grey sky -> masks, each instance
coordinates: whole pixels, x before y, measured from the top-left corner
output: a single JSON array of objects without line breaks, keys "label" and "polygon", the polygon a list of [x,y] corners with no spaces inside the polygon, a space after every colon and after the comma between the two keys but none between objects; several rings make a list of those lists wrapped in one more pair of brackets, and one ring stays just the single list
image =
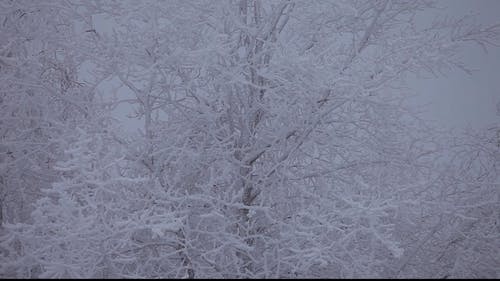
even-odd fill
[{"label": "grey sky", "polygon": [[[416,92],[416,98],[412,100],[418,104],[428,104],[425,117],[432,120],[438,127],[459,128],[471,127],[476,128],[486,128],[500,124],[500,118],[497,114],[496,104],[500,102],[500,47],[491,47],[486,54],[479,46],[469,45],[462,54],[465,64],[476,70],[471,76],[460,70],[451,71],[444,77],[425,79],[414,79],[409,82],[409,86]],[[472,12],[477,15],[477,23],[494,24],[500,23],[500,0],[439,0],[439,5],[447,8],[437,13],[442,15],[461,16]],[[429,15],[428,21],[432,19],[435,15]]]}]

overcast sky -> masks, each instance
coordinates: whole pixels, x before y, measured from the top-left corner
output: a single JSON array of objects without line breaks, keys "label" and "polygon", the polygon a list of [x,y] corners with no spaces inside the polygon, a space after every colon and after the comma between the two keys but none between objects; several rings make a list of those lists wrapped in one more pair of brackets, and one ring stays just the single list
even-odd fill
[{"label": "overcast sky", "polygon": [[[486,54],[479,46],[469,45],[463,53],[464,62],[470,67],[474,68],[475,72],[471,75],[459,70],[455,70],[447,74],[447,77],[443,77],[427,79],[412,79],[408,85],[416,92],[416,98],[411,101],[420,104],[428,104],[425,116],[433,120],[438,127],[463,128],[467,127],[482,128],[500,124],[500,117],[497,113],[497,105],[500,101],[500,47],[492,47]],[[460,16],[472,12],[477,14],[478,23],[491,24],[500,23],[500,0],[440,0],[438,4],[446,8],[439,12],[441,15]],[[423,20],[431,20],[435,15],[429,15]]]}]

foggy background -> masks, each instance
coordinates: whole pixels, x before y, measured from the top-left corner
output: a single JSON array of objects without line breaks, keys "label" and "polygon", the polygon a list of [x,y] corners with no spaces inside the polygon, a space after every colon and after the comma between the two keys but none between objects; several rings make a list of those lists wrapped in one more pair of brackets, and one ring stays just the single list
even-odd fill
[{"label": "foggy background", "polygon": [[[500,47],[490,48],[486,54],[479,45],[469,44],[462,53],[464,63],[475,71],[470,75],[457,69],[446,72],[444,77],[415,78],[411,79],[408,85],[415,96],[411,100],[417,105],[425,105],[425,111],[424,118],[431,119],[436,126],[447,128],[487,128],[500,122],[500,117],[497,113],[497,105],[500,101]],[[444,8],[437,14],[431,14],[419,20],[424,21],[431,21],[437,16],[450,16],[457,17],[471,13],[477,15],[477,24],[500,24],[500,0],[442,0],[437,2]]]}]

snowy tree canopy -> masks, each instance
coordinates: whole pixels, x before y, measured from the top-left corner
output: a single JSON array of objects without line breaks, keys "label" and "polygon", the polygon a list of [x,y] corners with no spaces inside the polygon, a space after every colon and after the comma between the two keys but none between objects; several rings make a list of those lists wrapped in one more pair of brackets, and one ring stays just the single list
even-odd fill
[{"label": "snowy tree canopy", "polygon": [[[468,71],[458,52],[472,42],[486,49],[500,44],[499,25],[483,26],[476,24],[473,17],[441,18],[424,24],[416,22],[417,15],[436,8],[435,1],[362,0],[302,1],[223,0],[219,1],[0,1],[0,277],[31,278],[319,278],[498,278],[500,274],[500,191],[499,187],[500,127],[451,134],[435,129],[402,103],[407,99],[405,84],[409,75],[421,73],[439,74],[456,68]],[[130,117],[142,124],[138,133],[127,133],[112,112],[125,104],[130,110]]]}]

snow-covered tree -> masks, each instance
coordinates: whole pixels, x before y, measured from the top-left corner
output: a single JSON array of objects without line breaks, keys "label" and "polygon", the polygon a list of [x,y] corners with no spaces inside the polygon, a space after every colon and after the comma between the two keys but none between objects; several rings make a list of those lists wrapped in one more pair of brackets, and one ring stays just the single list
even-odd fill
[{"label": "snow-covered tree", "polygon": [[[393,236],[395,219],[379,224],[388,214],[406,204],[399,192],[428,173],[419,161],[428,149],[418,142],[424,135],[411,134],[417,128],[394,120],[408,120],[399,104],[401,93],[392,88],[403,82],[407,73],[424,71],[437,72],[462,65],[454,54],[465,40],[486,44],[497,35],[496,30],[470,25],[465,19],[436,21],[426,28],[418,27],[412,19],[420,10],[432,7],[432,3],[408,1],[268,2],[243,0],[223,2],[158,3],[153,1],[132,9],[125,2],[118,8],[123,12],[110,15],[117,25],[114,35],[97,46],[108,51],[101,67],[113,73],[137,97],[132,102],[138,105],[138,115],[144,118],[144,150],[136,154],[162,187],[180,194],[179,201],[190,201],[184,239],[194,246],[186,252],[204,251],[189,256],[204,257],[198,261],[191,259],[192,265],[207,268],[226,277],[277,277],[315,274],[318,266],[336,268],[341,276],[371,276],[378,270],[374,260],[392,259],[402,252]],[[224,233],[207,231],[208,221],[217,221]],[[339,231],[336,238],[323,236],[322,225]],[[203,269],[193,269],[195,276],[205,276]],[[349,226],[342,230],[342,219],[347,219]],[[332,206],[333,197],[344,207]],[[331,252],[343,253],[352,257],[334,256]],[[351,265],[362,258],[367,260],[356,266]],[[357,256],[354,250],[364,243]],[[344,247],[350,240],[354,248]],[[219,237],[231,236],[222,243]],[[368,248],[374,255],[366,258]],[[185,17],[176,17],[181,10]]]},{"label": "snow-covered tree", "polygon": [[[463,141],[475,148],[457,152],[402,105],[405,98],[404,81],[409,74],[424,72],[438,73],[454,67],[466,69],[457,56],[461,46],[472,41],[485,46],[498,40],[498,28],[477,26],[470,18],[439,19],[425,26],[414,21],[421,12],[435,7],[431,1],[283,1],[231,0],[225,1],[65,2],[63,10],[74,15],[84,31],[78,46],[64,58],[88,62],[92,67],[96,85],[107,78],[123,86],[114,95],[129,93],[133,96],[107,102],[104,111],[126,102],[143,122],[142,134],[126,137],[112,127],[99,123],[96,112],[73,130],[64,130],[66,153],[59,157],[56,171],[61,175],[37,202],[31,223],[7,226],[10,231],[2,245],[8,261],[1,271],[10,276],[69,277],[146,277],[231,278],[335,277],[474,276],[474,270],[464,269],[478,259],[444,258],[443,272],[427,265],[431,259],[442,259],[433,251],[423,250],[438,244],[439,254],[496,255],[483,248],[497,242],[487,227],[495,213],[474,224],[483,205],[494,206],[477,192],[468,193],[472,183],[494,192],[497,155],[489,148],[473,157],[483,146],[474,139]],[[114,26],[106,33],[95,22],[99,16]],[[499,275],[490,262],[484,260],[485,276]],[[69,100],[80,101],[87,91],[81,88]],[[445,163],[450,152],[459,156],[452,166]],[[466,233],[467,239],[457,240],[457,233]],[[470,158],[474,166],[459,166]],[[84,100],[96,106],[95,99]],[[75,124],[63,118],[63,124]]]},{"label": "snow-covered tree", "polygon": [[416,199],[419,205],[407,208],[406,212],[414,213],[407,215],[407,220],[400,220],[398,224],[400,230],[398,235],[406,246],[405,256],[400,260],[395,268],[395,277],[442,278],[486,278],[498,276],[498,266],[500,262],[496,245],[498,245],[499,203],[499,150],[496,146],[494,130],[470,130],[462,135],[454,136],[441,143],[450,147],[442,153],[433,173],[433,180],[416,188],[410,196]]},{"label": "snow-covered tree", "polygon": [[59,135],[68,122],[77,122],[89,113],[86,109],[93,93],[89,87],[79,82],[77,76],[77,69],[80,58],[71,50],[77,43],[78,39],[72,31],[73,24],[68,20],[68,16],[57,2],[44,3],[36,3],[32,1],[1,1],[0,56],[0,176],[0,223],[9,222],[23,222],[29,219],[32,204],[39,195],[39,189],[48,186],[57,176],[52,167],[58,156],[57,144]]}]

